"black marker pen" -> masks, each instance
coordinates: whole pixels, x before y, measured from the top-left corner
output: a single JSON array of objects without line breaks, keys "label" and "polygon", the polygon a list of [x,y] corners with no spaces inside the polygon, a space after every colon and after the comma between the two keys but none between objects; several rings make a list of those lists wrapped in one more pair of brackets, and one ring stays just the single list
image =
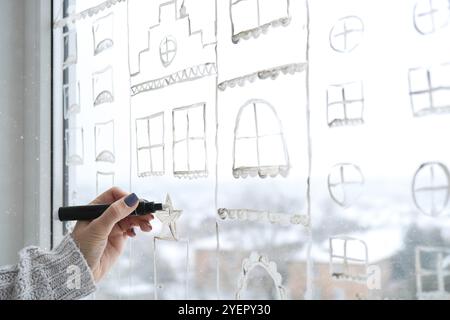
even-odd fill
[{"label": "black marker pen", "polygon": [[[104,205],[88,205],[80,206],[62,207],[58,209],[55,213],[54,219],[61,221],[88,221],[93,220],[99,217],[109,208],[110,204]],[[129,216],[140,216],[150,214],[159,211],[163,211],[163,205],[159,203],[150,202],[146,200],[140,200],[138,205],[136,209]]]}]

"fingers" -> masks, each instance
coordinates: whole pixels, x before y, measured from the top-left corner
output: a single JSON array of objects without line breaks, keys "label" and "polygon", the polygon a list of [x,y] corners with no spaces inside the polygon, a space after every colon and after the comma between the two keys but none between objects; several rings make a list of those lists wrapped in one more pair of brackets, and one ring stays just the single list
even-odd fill
[{"label": "fingers", "polygon": [[149,214],[150,215],[140,216],[131,216],[127,217],[119,222],[118,225],[119,226],[121,231],[124,232],[133,227],[140,227],[141,230],[145,232],[150,232],[152,229],[152,225],[151,227],[150,221],[154,219],[153,215]]},{"label": "fingers", "polygon": [[139,224],[141,222],[149,222],[153,220],[154,218],[155,217],[151,214],[147,214],[149,215],[139,216],[131,216],[126,219],[129,219],[133,222],[137,224]]},{"label": "fingers", "polygon": [[141,221],[140,220],[139,225],[142,231],[146,232],[150,232],[152,230],[152,226],[151,226],[150,222],[146,221]]},{"label": "fingers", "polygon": [[136,237],[136,234],[134,229],[132,228],[129,229],[125,232],[128,236],[132,238]]},{"label": "fingers", "polygon": [[112,204],[109,207],[99,218],[95,219],[92,223],[92,227],[105,237],[109,235],[114,225],[118,223],[125,218],[131,214],[136,208],[138,204],[139,200],[137,196],[133,193],[116,201]]},{"label": "fingers", "polygon": [[94,200],[90,203],[93,204],[109,204],[114,202],[128,195],[128,193],[124,191],[117,187],[113,187],[100,195]]}]

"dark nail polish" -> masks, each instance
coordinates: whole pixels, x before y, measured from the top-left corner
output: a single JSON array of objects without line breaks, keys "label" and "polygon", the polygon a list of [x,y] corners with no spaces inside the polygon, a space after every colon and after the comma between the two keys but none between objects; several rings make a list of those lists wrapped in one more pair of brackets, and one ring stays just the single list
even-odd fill
[{"label": "dark nail polish", "polygon": [[124,199],[126,205],[129,207],[134,207],[132,206],[136,205],[139,200],[135,193],[133,193],[129,195]]},{"label": "dark nail polish", "polygon": [[134,238],[136,235],[136,233],[134,229],[135,228],[131,228],[131,232]]}]

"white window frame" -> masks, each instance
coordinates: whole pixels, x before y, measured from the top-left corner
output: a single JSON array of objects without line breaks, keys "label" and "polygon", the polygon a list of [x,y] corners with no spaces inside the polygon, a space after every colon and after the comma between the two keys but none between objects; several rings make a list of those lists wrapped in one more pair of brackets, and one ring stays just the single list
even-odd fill
[{"label": "white window frame", "polygon": [[[54,16],[50,17],[50,26],[53,39],[52,52],[52,109],[52,141],[52,187],[51,191],[52,199],[52,207],[51,211],[63,206],[65,194],[64,179],[65,172],[64,147],[64,129],[63,87],[63,61],[64,57],[63,28],[53,28],[52,23],[55,19],[61,15],[63,11],[63,0],[43,0],[49,2],[49,12],[53,12]],[[52,221],[51,235],[52,247],[56,246],[61,240],[64,234],[64,227],[63,223],[56,221]]]},{"label": "white window frame", "polygon": [[[25,91],[25,110],[24,155],[25,167],[24,196],[24,245],[36,245],[44,249],[50,249],[52,245],[52,189],[54,190],[51,173],[52,165],[52,70],[51,66],[52,58],[51,26],[52,22],[52,0],[25,1],[25,32],[26,36],[25,49],[25,59],[24,66],[28,76],[24,80],[24,87],[32,89]],[[63,120],[62,97],[62,88],[60,88],[60,113]],[[62,130],[58,133],[61,140],[61,153],[63,135]],[[61,52],[61,66],[64,52]]]}]

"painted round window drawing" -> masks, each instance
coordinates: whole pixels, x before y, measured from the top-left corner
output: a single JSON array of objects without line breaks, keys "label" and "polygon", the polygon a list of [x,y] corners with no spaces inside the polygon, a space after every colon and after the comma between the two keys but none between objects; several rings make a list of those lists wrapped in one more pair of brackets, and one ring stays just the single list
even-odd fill
[{"label": "painted round window drawing", "polygon": [[339,205],[345,208],[352,206],[362,194],[364,183],[364,177],[360,168],[354,164],[346,163],[335,165],[331,170],[328,176],[328,188],[331,198]]},{"label": "painted round window drawing", "polygon": [[237,117],[234,135],[233,162],[233,176],[236,178],[256,177],[265,178],[269,176],[274,178],[278,175],[285,177],[289,174],[290,166],[288,152],[283,132],[282,126],[274,107],[266,101],[257,99],[249,101],[242,106]]},{"label": "painted round window drawing", "polygon": [[446,208],[449,200],[450,192],[450,174],[447,167],[443,164],[438,162],[429,162],[421,165],[414,175],[412,186],[412,192],[414,204],[423,214],[434,217],[440,215]]},{"label": "painted round window drawing", "polygon": [[414,26],[417,31],[418,32],[423,35],[430,34],[448,26],[450,18],[450,6],[448,0],[418,0],[414,7]]},{"label": "painted round window drawing", "polygon": [[352,51],[357,48],[360,44],[363,38],[364,30],[364,23],[359,17],[355,16],[348,16],[342,18],[338,20],[332,28],[330,32],[329,39],[331,48],[336,51],[342,53],[348,53]]},{"label": "painted round window drawing", "polygon": [[175,58],[177,51],[177,43],[174,37],[170,36],[164,38],[161,42],[160,47],[160,58],[162,63],[164,67],[168,67],[173,61]]}]

